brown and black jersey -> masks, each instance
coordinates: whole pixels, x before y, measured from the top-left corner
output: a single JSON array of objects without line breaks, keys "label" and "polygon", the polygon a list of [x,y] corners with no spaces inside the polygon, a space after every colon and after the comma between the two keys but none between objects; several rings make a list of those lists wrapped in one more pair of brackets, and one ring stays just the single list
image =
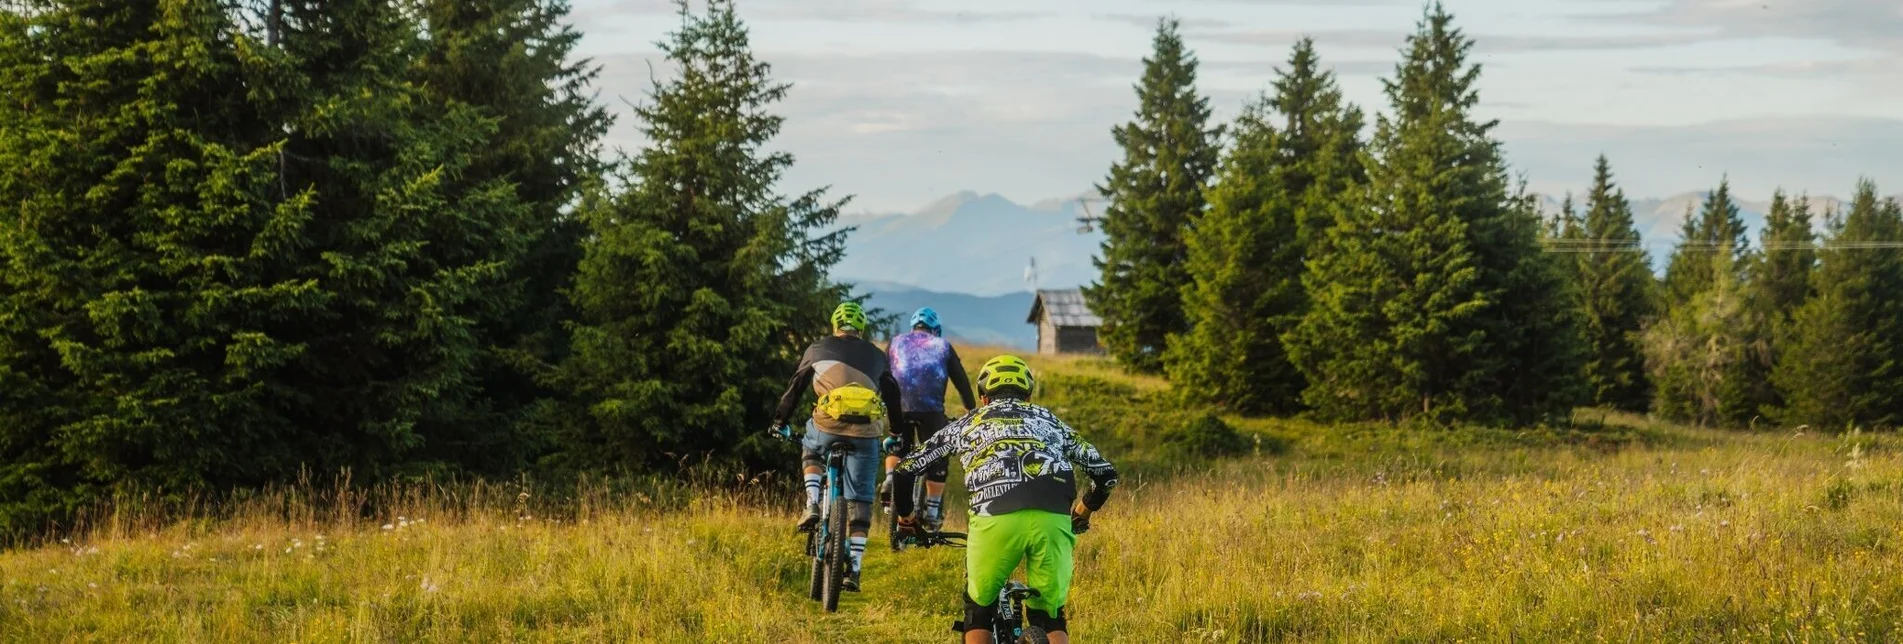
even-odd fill
[{"label": "brown and black jersey", "polygon": [[879,392],[886,406],[887,418],[870,423],[848,423],[834,419],[816,408],[813,414],[814,426],[827,433],[858,438],[876,438],[888,433],[891,419],[902,414],[901,391],[890,370],[886,352],[871,342],[855,336],[836,335],[823,338],[809,346],[776,411],[775,420],[782,424],[788,422],[802,394],[809,386],[816,396],[824,396],[835,388],[851,383]]}]

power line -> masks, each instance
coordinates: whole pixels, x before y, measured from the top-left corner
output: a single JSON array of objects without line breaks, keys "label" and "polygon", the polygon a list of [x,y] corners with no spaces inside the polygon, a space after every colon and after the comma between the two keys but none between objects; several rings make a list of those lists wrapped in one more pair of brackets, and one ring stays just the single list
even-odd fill
[{"label": "power line", "polygon": [[[1611,240],[1569,239],[1542,239],[1543,251],[1549,253],[1600,253],[1643,252],[1647,247],[1685,250],[1691,252],[1713,252],[1735,248],[1733,244],[1699,241],[1688,241],[1675,244],[1668,242],[1646,242]],[[1817,243],[1785,242],[1758,245],[1750,248],[1767,252],[1798,251],[1903,249],[1903,241],[1842,241]]]}]

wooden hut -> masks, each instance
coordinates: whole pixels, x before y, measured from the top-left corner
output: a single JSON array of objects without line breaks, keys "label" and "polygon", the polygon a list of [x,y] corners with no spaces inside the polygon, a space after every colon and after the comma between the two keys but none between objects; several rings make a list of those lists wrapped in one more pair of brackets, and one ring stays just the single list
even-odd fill
[{"label": "wooden hut", "polygon": [[1081,290],[1038,290],[1026,322],[1038,325],[1038,353],[1046,355],[1067,354],[1103,354],[1104,350],[1099,342],[1098,329],[1102,323],[1102,319],[1089,309]]}]

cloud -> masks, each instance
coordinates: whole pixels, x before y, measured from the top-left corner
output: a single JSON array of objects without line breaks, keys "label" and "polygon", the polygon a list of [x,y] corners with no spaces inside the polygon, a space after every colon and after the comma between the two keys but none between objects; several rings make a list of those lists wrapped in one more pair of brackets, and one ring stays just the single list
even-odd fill
[{"label": "cloud", "polygon": [[[1353,6],[1419,6],[1419,0],[1196,0],[1203,3],[1212,4],[1305,6],[1326,7]],[[1175,4],[1181,0],[1152,0],[1159,4]]]},{"label": "cloud", "polygon": [[[1607,36],[1548,36],[1478,33],[1469,29],[1466,34],[1482,53],[1510,53],[1631,49],[1675,46],[1707,39],[1709,35],[1694,33],[1615,35]],[[1405,46],[1412,31],[1384,30],[1327,30],[1307,31],[1285,30],[1256,30],[1252,31],[1207,31],[1196,34],[1197,38],[1225,44],[1290,46],[1302,37],[1312,37],[1320,47],[1339,47],[1351,49],[1376,49],[1396,51]]]},{"label": "cloud", "polygon": [[[760,52],[773,66],[773,78],[793,83],[787,99],[772,109],[787,118],[782,134],[768,148],[789,151],[798,159],[783,188],[792,192],[831,184],[839,194],[858,194],[852,210],[909,211],[928,198],[965,189],[993,190],[1025,203],[1057,194],[1077,192],[1100,180],[1118,154],[1110,133],[1112,126],[1129,121],[1137,106],[1132,86],[1143,68],[1140,59],[1076,53],[1024,51],[940,52],[837,54],[802,52]],[[647,60],[654,60],[657,76],[667,73],[657,54],[606,57],[600,85],[603,97],[643,100],[648,86]],[[1207,90],[1218,120],[1227,120],[1254,92]],[[623,118],[610,142],[632,152],[643,142],[632,118]]]},{"label": "cloud", "polygon": [[[910,0],[749,0],[736,7],[744,21],[821,21],[841,23],[932,23],[965,24],[1029,19],[1052,15],[1047,12],[1019,11],[968,11],[925,8],[921,2]],[[671,0],[586,0],[578,3],[572,15],[576,24],[585,25],[624,17],[674,14],[677,9]],[[703,2],[693,2],[690,10],[696,12],[704,10]]]},{"label": "cloud", "polygon": [[1655,26],[1673,25],[1714,30],[1718,36],[1733,38],[1792,37],[1831,41],[1853,48],[1903,54],[1903,4],[1892,0],[1672,0],[1658,8],[1648,11],[1580,17],[1584,20]]},{"label": "cloud", "polygon": [[[1104,21],[1121,23],[1149,30],[1155,29],[1162,14],[1153,14],[1112,13],[1114,14],[1093,14],[1094,18]],[[1177,16],[1180,26],[1187,29],[1207,28],[1212,29],[1222,29],[1234,26],[1234,22],[1222,19],[1201,17],[1187,17]]]},{"label": "cloud", "polygon": [[1838,59],[1813,59],[1731,67],[1662,65],[1637,70],[1647,73],[1673,75],[1724,73],[1757,77],[1799,79],[1861,77],[1882,79],[1888,86],[1875,91],[1897,94],[1897,86],[1903,86],[1903,3],[1892,0],[1673,0],[1651,11],[1647,11],[1586,17],[1582,20],[1653,26],[1674,25],[1710,30],[1716,38],[1745,39],[1789,38],[1831,43],[1863,55]]},{"label": "cloud", "polygon": [[1772,64],[1737,66],[1652,66],[1631,68],[1635,72],[1671,76],[1700,76],[1714,74],[1730,74],[1779,78],[1801,79],[1856,74],[1869,74],[1878,75],[1903,73],[1903,62],[1895,58],[1880,57],[1843,60],[1805,60]]},{"label": "cloud", "polygon": [[[1204,69],[1240,72],[1253,77],[1271,78],[1277,75],[1277,69],[1287,69],[1287,62],[1283,60],[1261,59],[1263,60],[1204,60],[1201,64]],[[1333,72],[1338,76],[1371,76],[1392,74],[1396,62],[1389,60],[1334,60],[1323,56],[1321,66]]]},{"label": "cloud", "polygon": [[1191,39],[1225,44],[1288,47],[1305,37],[1313,38],[1319,48],[1336,47],[1355,49],[1396,49],[1404,43],[1409,32],[1390,30],[1236,30],[1219,31],[1202,31],[1189,35]]},{"label": "cloud", "polygon": [[1903,186],[1903,158],[1893,152],[1903,148],[1903,119],[1869,118],[1794,117],[1779,119],[1738,120],[1686,126],[1626,126],[1561,124],[1525,121],[1504,121],[1495,132],[1504,142],[1515,170],[1525,173],[1535,189],[1545,192],[1583,191],[1588,184],[1593,158],[1605,153],[1629,196],[1665,196],[1714,186],[1727,175],[1735,189],[1751,199],[1766,199],[1777,188],[1820,195],[1847,195],[1860,177],[1870,177],[1888,191]]},{"label": "cloud", "polygon": [[759,6],[752,15],[763,20],[814,20],[834,22],[939,23],[966,24],[1030,19],[1052,15],[1048,12],[1020,11],[973,11],[930,9],[922,7],[919,3],[900,0],[781,0],[757,2]]}]

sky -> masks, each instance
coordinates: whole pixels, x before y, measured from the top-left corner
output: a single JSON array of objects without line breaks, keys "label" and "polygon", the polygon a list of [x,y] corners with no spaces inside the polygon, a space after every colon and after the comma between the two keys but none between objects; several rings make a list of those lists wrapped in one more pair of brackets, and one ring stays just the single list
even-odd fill
[{"label": "sky", "polygon": [[[1021,203],[1078,195],[1100,182],[1119,155],[1110,131],[1133,116],[1136,83],[1159,17],[1175,16],[1201,64],[1198,86],[1222,122],[1267,88],[1297,37],[1310,36],[1350,100],[1370,111],[1386,110],[1380,78],[1391,76],[1405,38],[1422,17],[1423,5],[1410,0],[737,0],[756,54],[793,87],[776,110],[788,120],[772,147],[796,156],[782,188],[790,193],[826,186],[836,196],[852,195],[847,212],[909,212],[960,189],[997,193]],[[1903,191],[1903,2],[1892,0],[1445,0],[1458,26],[1477,42],[1474,60],[1482,65],[1480,117],[1496,119],[1513,168],[1537,192],[1585,191],[1594,157],[1605,153],[1630,197],[1660,197],[1713,187],[1723,177],[1746,198],[1766,199],[1774,189],[1847,197],[1860,177],[1871,177],[1885,194]],[[586,34],[579,51],[601,65],[600,98],[622,115],[607,144],[632,153],[643,141],[626,104],[640,104],[668,69],[655,44],[680,23],[670,0],[573,0],[573,22]]]}]

